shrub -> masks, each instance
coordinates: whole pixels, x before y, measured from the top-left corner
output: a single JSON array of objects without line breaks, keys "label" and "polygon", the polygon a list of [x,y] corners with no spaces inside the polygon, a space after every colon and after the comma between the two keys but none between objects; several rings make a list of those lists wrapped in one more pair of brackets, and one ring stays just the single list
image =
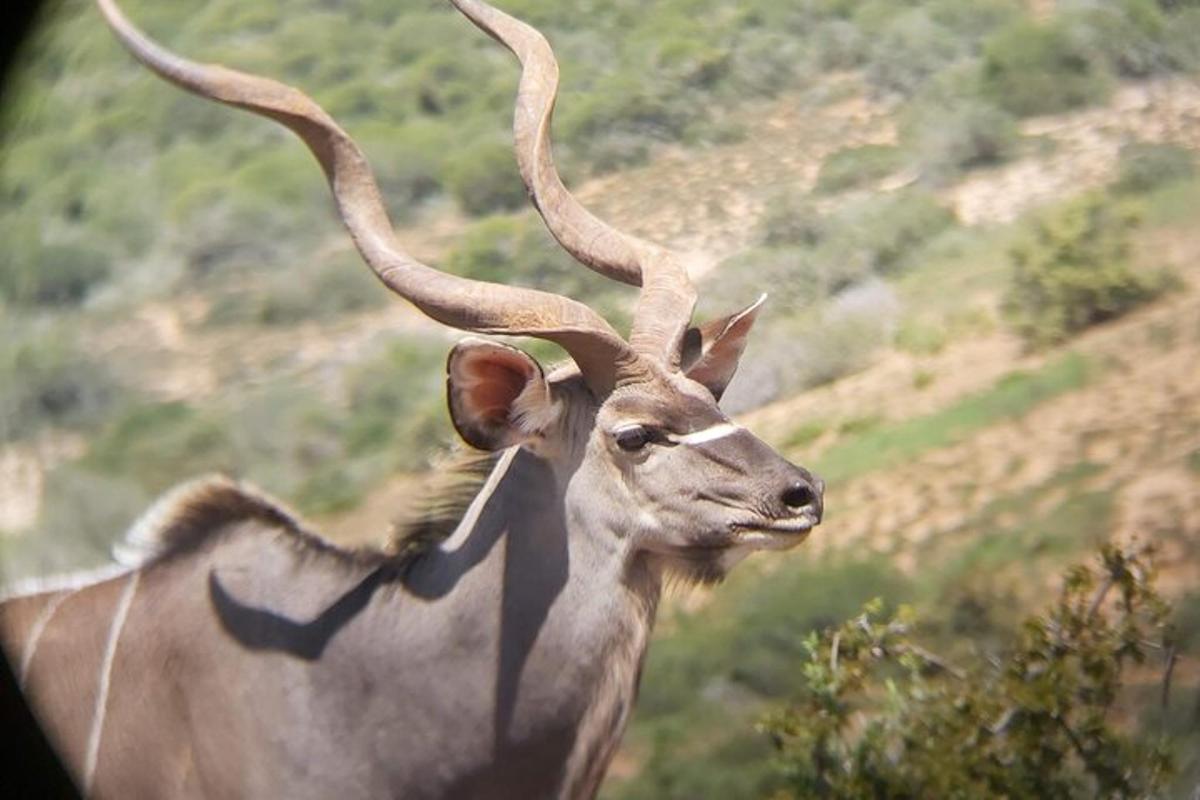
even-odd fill
[{"label": "shrub", "polygon": [[969,100],[944,110],[930,108],[916,120],[912,135],[922,176],[935,184],[944,184],[957,177],[964,170],[1001,163],[1015,154],[1019,140],[1019,131],[1015,119],[1009,114],[985,102]]},{"label": "shrub", "polygon": [[729,75],[723,79],[721,88],[723,95],[734,94],[738,97],[755,96],[771,97],[784,90],[795,87],[800,77],[810,73],[812,56],[803,40],[785,31],[768,28],[746,30],[740,35],[730,55]]},{"label": "shrub", "polygon": [[1167,56],[1174,67],[1183,70],[1194,72],[1200,68],[1200,6],[1185,9],[1172,18],[1165,34]]},{"label": "shrub", "polygon": [[1159,295],[1171,282],[1164,270],[1149,271],[1135,267],[1131,260],[1131,234],[1138,224],[1138,215],[1127,206],[1115,203],[1095,193],[1072,202],[1036,221],[1030,234],[1010,251],[1014,271],[1003,305],[1017,332],[1034,347],[1057,343],[1091,325],[1113,318]]},{"label": "shrub", "polygon": [[[900,307],[894,293],[883,281],[871,280],[840,292],[822,313],[789,320],[785,293],[783,304],[773,297],[771,308],[782,309],[779,322],[757,331],[737,376],[722,399],[722,406],[732,413],[739,413],[762,405],[793,391],[830,382],[866,367],[878,351],[893,335]],[[782,281],[770,285],[786,286]]]},{"label": "shrub", "polygon": [[480,221],[466,230],[458,239],[458,244],[446,258],[446,266],[450,271],[473,278],[545,289],[577,298],[583,298],[616,325],[626,316],[625,306],[620,301],[619,286],[578,264],[555,242],[537,217],[530,213],[517,217],[492,217]]},{"label": "shrub", "polygon": [[929,17],[925,11],[919,9],[900,14],[886,28],[873,47],[866,70],[867,80],[878,89],[909,96],[934,74],[963,55],[961,40]]},{"label": "shrub", "polygon": [[573,96],[563,102],[557,125],[561,140],[574,154],[587,160],[596,171],[605,172],[645,161],[653,142],[678,141],[691,121],[705,115],[693,92],[669,92],[658,86],[648,84],[640,73],[629,69],[598,80],[585,95]]},{"label": "shrub", "polygon": [[788,193],[775,196],[767,203],[763,216],[759,223],[760,239],[766,245],[775,247],[784,246],[812,246],[818,244],[827,233],[827,223],[812,201],[804,194]]},{"label": "shrub", "polygon": [[711,89],[729,73],[731,57],[727,50],[701,38],[698,31],[673,31],[671,35],[659,40],[657,50],[657,67],[667,80],[674,84],[688,88]]},{"label": "shrub", "polygon": [[899,148],[889,145],[868,144],[836,151],[822,162],[815,190],[824,193],[832,193],[860,187],[879,180],[895,172],[903,166],[905,156]]},{"label": "shrub", "polygon": [[477,216],[499,211],[516,209],[524,206],[527,198],[525,187],[520,177],[512,147],[500,142],[484,141],[466,149],[451,162],[448,168],[446,178],[448,188],[464,212]]},{"label": "shrub", "polygon": [[464,52],[462,42],[457,42],[453,48],[427,50],[421,58],[402,74],[408,86],[406,94],[416,97],[417,106],[421,112],[431,116],[445,116],[479,104],[481,100],[481,87],[486,86],[493,70],[490,61],[491,54],[482,57],[471,51]]},{"label": "shrub", "polygon": [[761,726],[777,746],[785,789],[777,797],[1154,797],[1166,788],[1173,762],[1164,737],[1130,735],[1115,719],[1114,704],[1130,671],[1143,670],[1152,652],[1173,653],[1167,605],[1157,594],[1147,551],[1104,546],[1098,570],[1080,566],[1067,571],[1059,597],[1045,612],[1028,618],[1002,657],[977,658],[960,668],[922,647],[913,637],[914,615],[907,608],[886,616],[879,601],[867,605],[860,617],[806,640],[808,656],[801,664],[802,685],[795,703],[766,717]]},{"label": "shrub", "polygon": [[973,0],[967,4],[959,0],[932,0],[928,5],[928,13],[933,20],[959,35],[972,41],[976,41],[1003,25],[1010,23],[1021,16],[1025,10],[1024,5],[1020,0]]},{"label": "shrub", "polygon": [[883,196],[869,198],[840,210],[833,218],[833,229],[819,247],[816,256],[821,262],[842,264],[841,269],[847,270],[857,264],[863,276],[896,274],[911,266],[922,247],[954,224],[953,212],[942,207],[931,194],[917,190],[907,190]]},{"label": "shrub", "polygon": [[[770,287],[773,307],[782,307],[792,313],[870,280],[872,276],[898,274],[917,261],[927,244],[953,224],[953,215],[926,192],[911,190],[855,202],[828,216],[821,216],[803,196],[781,195],[769,203],[759,230],[767,245],[736,253],[706,278],[704,296],[721,299],[722,308],[712,308],[713,314],[725,310],[723,305],[750,302],[766,287]],[[771,395],[779,388],[768,390],[776,381],[767,381],[761,391],[764,396]],[[794,367],[785,365],[785,373],[794,375]],[[782,342],[778,345],[788,351],[792,347]],[[846,329],[849,338],[857,336]]]},{"label": "shrub", "polygon": [[446,268],[452,272],[470,278],[495,282],[504,281],[508,272],[512,269],[519,239],[522,233],[522,225],[516,217],[494,216],[482,220],[468,228],[457,240],[457,244],[445,259]]},{"label": "shrub", "polygon": [[443,165],[448,148],[445,127],[432,120],[423,118],[409,121],[399,126],[383,122],[365,122],[356,128],[357,138],[375,166],[381,191],[392,213],[399,218],[407,216],[416,205],[438,193],[443,187]]},{"label": "shrub", "polygon": [[83,300],[91,289],[109,278],[112,265],[107,254],[100,249],[74,244],[58,244],[36,249],[17,249],[0,258],[0,295],[13,304],[55,306],[74,305]]},{"label": "shrub", "polygon": [[151,498],[134,483],[122,477],[88,471],[73,465],[61,465],[47,474],[44,496],[54,500],[43,505],[36,528],[26,535],[0,543],[0,582],[37,575],[46,575],[112,564],[112,546],[146,507]]},{"label": "shrub", "polygon": [[1020,117],[1060,112],[1106,100],[1111,90],[1111,80],[1085,40],[1063,19],[1044,23],[1020,21],[1000,30],[985,42],[981,77],[983,94],[1001,108]]},{"label": "shrub", "polygon": [[617,800],[679,800],[766,797],[779,782],[771,767],[772,745],[750,728],[765,690],[787,698],[804,679],[794,665],[803,657],[806,635],[848,617],[860,608],[865,599],[881,594],[893,600],[911,597],[914,587],[882,559],[821,558],[797,563],[767,575],[735,576],[722,590],[722,603],[703,614],[673,614],[665,626],[672,632],[659,637],[648,653],[636,716],[626,741],[634,745],[639,768],[632,779],[611,775],[603,792]]},{"label": "shrub", "polygon": [[100,422],[124,394],[119,383],[101,364],[86,356],[67,332],[23,331],[15,325],[0,326],[0,442],[28,437],[46,426],[87,427]]},{"label": "shrub", "polygon": [[1126,194],[1147,192],[1177,181],[1189,180],[1197,174],[1194,154],[1186,148],[1171,144],[1147,143],[1140,142],[1125,145],[1121,148],[1118,167],[1118,175],[1113,186],[1115,191]]},{"label": "shrub", "polygon": [[348,376],[347,385],[348,400],[347,417],[343,438],[347,452],[356,457],[374,453],[389,452],[394,466],[412,469],[425,466],[430,454],[450,436],[444,409],[444,363],[446,348],[440,341],[406,341],[395,343],[381,354],[357,366]]},{"label": "shrub", "polygon": [[213,471],[234,473],[237,460],[225,421],[215,414],[197,409],[181,401],[134,406],[126,410],[102,431],[90,444],[81,466],[97,474],[127,477],[149,493],[157,493],[184,479]]},{"label": "shrub", "polygon": [[1168,22],[1153,0],[1119,0],[1113,3],[1089,10],[1081,19],[1084,36],[1093,50],[1101,55],[1118,75],[1128,78],[1141,78],[1168,69],[1171,65],[1164,36]]},{"label": "shrub", "polygon": [[870,281],[839,293],[822,316],[820,324],[803,339],[798,360],[803,366],[799,384],[806,387],[823,384],[864,368],[882,345],[889,341],[894,334],[899,308],[894,292],[882,281]]},{"label": "shrub", "polygon": [[866,38],[861,30],[849,21],[837,19],[822,23],[818,28],[815,35],[817,52],[817,60],[819,67],[825,70],[839,70],[856,68],[866,60],[868,48]]},{"label": "shrub", "polygon": [[378,307],[388,301],[388,295],[357,255],[343,252],[332,258],[322,256],[321,262],[302,264],[292,271],[268,274],[255,286],[237,286],[218,292],[204,321],[209,325],[250,324],[285,326],[331,319],[339,316]]}]

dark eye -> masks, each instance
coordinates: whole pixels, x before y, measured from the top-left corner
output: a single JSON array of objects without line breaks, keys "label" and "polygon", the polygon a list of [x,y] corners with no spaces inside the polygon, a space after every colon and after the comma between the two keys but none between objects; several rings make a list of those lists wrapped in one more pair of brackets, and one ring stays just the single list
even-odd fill
[{"label": "dark eye", "polygon": [[625,451],[630,452],[639,450],[654,439],[654,434],[651,429],[641,425],[631,425],[617,430],[614,435],[617,446]]}]

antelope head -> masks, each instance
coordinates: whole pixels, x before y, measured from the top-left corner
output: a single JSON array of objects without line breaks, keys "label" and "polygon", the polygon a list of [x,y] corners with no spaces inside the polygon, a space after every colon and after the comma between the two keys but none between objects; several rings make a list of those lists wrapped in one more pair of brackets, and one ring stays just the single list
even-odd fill
[{"label": "antelope head", "polygon": [[514,53],[522,65],[514,122],[515,155],[531,200],[553,236],[581,264],[612,279],[640,287],[631,333],[625,339],[589,306],[556,294],[457,277],[420,263],[400,248],[366,157],[347,133],[316,103],[296,89],[265,78],[186,60],[152,42],[128,21],[112,0],[97,0],[110,25],[131,53],[163,78],[191,92],[274,119],[294,131],[312,151],[326,175],[340,215],[362,257],[383,284],[444,325],[479,334],[535,337],[561,345],[573,362],[548,373],[523,350],[475,337],[456,345],[448,359],[449,406],[455,427],[468,444],[488,451],[520,445],[550,462],[560,484],[568,523],[618,539],[628,551],[697,580],[718,580],[739,557],[754,549],[781,549],[797,545],[821,519],[823,482],[790,463],[723,413],[717,403],[734,373],[761,303],[707,324],[691,327],[696,294],[678,254],[612,228],[588,212],[562,184],[551,152],[550,125],[558,84],[558,66],[546,39],[533,28],[478,0],[450,0],[464,15]]}]

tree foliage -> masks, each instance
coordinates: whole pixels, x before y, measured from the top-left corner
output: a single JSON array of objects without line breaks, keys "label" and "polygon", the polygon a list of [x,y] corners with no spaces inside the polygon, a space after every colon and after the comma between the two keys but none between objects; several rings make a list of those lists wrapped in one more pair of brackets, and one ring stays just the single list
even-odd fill
[{"label": "tree foliage", "polygon": [[1118,175],[1112,187],[1117,193],[1130,194],[1152,191],[1168,184],[1193,178],[1196,173],[1195,156],[1191,151],[1178,145],[1164,143],[1132,142],[1121,147],[1118,168]]},{"label": "tree foliage", "polygon": [[1140,222],[1132,206],[1114,202],[1099,194],[1089,194],[1035,221],[1030,234],[1009,252],[1014,268],[1004,306],[1018,332],[1032,346],[1043,346],[1059,342],[1091,325],[1117,317],[1160,294],[1172,282],[1168,273],[1161,269],[1143,269],[1133,263],[1131,256],[1131,235]]},{"label": "tree foliage", "polygon": [[982,86],[985,96],[1007,111],[1020,116],[1054,113],[1098,102],[1105,99],[1111,90],[1111,82],[1103,62],[1076,28],[1059,19],[1045,24],[1022,19],[994,35],[986,44],[982,69]]},{"label": "tree foliage", "polygon": [[1098,569],[1079,565],[1067,571],[1059,597],[1043,612],[1028,618],[1003,656],[957,667],[921,647],[914,638],[914,615],[906,607],[887,615],[878,601],[868,604],[861,615],[838,628],[809,636],[801,691],[793,704],[768,716],[760,725],[776,745],[787,786],[776,797],[892,798],[1083,797],[1152,797],[1164,788],[1173,768],[1165,740],[1140,738],[1121,728],[1113,712],[1123,685],[1133,670],[1157,662],[1165,663],[1164,690],[1175,658],[1167,606],[1154,587],[1150,548],[1111,546],[1101,548]]}]

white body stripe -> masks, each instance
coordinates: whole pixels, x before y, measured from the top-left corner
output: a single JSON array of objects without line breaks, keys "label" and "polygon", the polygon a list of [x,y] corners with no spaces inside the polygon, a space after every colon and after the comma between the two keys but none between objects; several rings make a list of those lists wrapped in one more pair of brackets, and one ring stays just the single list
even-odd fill
[{"label": "white body stripe", "polygon": [[88,740],[83,773],[83,787],[85,796],[91,795],[91,786],[97,764],[99,749],[106,713],[107,700],[118,641],[133,600],[140,574],[134,570],[120,597],[115,614],[111,624],[105,651],[102,659],[96,698],[96,704]]},{"label": "white body stripe", "polygon": [[65,591],[60,594],[49,599],[32,625],[23,651],[18,674],[19,687],[25,691],[28,672],[42,634],[51,621],[55,613],[63,602],[75,592]]},{"label": "white body stripe", "polygon": [[722,423],[705,429],[680,436],[670,436],[669,440],[678,444],[696,445],[713,441],[730,435],[742,430],[742,427],[733,423]]},{"label": "white body stripe", "polygon": [[439,549],[446,552],[452,552],[462,546],[475,528],[482,510],[498,487],[516,456],[520,446],[512,446],[501,455],[488,478],[468,507],[457,527],[441,545]]}]

